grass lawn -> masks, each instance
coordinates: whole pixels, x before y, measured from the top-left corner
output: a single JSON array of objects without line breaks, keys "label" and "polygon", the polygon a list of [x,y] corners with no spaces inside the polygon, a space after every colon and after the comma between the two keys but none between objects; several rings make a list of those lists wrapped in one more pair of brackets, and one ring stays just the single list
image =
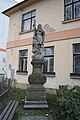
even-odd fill
[{"label": "grass lawn", "polygon": [[[32,110],[26,110],[23,108],[24,104],[24,100],[26,95],[26,90],[25,89],[13,88],[9,88],[9,93],[6,101],[6,98],[4,101],[3,100],[1,105],[3,109],[5,105],[6,107],[7,102],[8,104],[9,100],[18,100],[19,102],[19,104],[16,110],[13,120],[18,120],[21,116],[26,115],[33,115],[31,116],[38,115],[45,115],[43,116],[48,115],[52,115],[50,116],[55,115],[53,114],[55,110],[54,109],[56,105],[55,103],[56,99],[56,95],[52,94],[54,95],[47,93],[46,96],[48,102],[49,108],[50,109],[36,109],[38,110],[34,109],[36,110],[30,109]],[[4,89],[0,83],[0,89],[1,87],[0,92],[1,94],[3,90],[4,92],[6,88],[7,90],[7,87],[4,87]],[[6,104],[4,104],[5,102]],[[1,110],[2,112],[2,109]]]},{"label": "grass lawn", "polygon": [[[28,110],[23,109],[25,96],[26,96],[26,90],[17,88],[9,88],[10,91],[8,96],[7,99],[7,100],[1,102],[3,103],[0,103],[0,107],[1,107],[0,111],[2,111],[2,107],[3,109],[5,104],[6,105],[9,101],[10,100],[18,100],[19,102],[19,104],[16,110],[13,120],[18,120],[21,116],[26,115],[30,115],[34,116],[35,115],[39,116],[43,115],[45,116],[49,115],[53,116],[54,120],[80,120],[80,87],[78,86],[74,86],[74,87],[70,89],[70,87],[68,90],[68,86],[62,86],[58,89],[60,90],[57,90],[57,94],[52,94],[46,93],[46,98],[48,103],[49,109],[38,109],[32,110],[34,109]],[[4,87],[4,88],[4,90],[2,86],[2,91],[0,88],[0,93],[3,93],[1,92],[6,90],[5,89],[8,89]]]},{"label": "grass lawn", "polygon": [[36,110],[30,109],[32,110],[26,110],[23,108],[24,104],[24,100],[26,95],[26,90],[25,89],[13,88],[8,88],[4,86],[1,84],[0,85],[0,94],[6,90],[7,89],[9,89],[9,93],[7,98],[6,99],[1,102],[3,103],[0,103],[0,108],[1,106],[0,111],[2,111],[2,109],[6,106],[10,99],[11,100],[18,100],[19,102],[19,104],[16,110],[13,120],[18,120],[21,116],[26,115],[33,115],[31,116],[38,115],[53,115],[54,109],[55,107],[56,95],[54,95],[47,93],[46,96],[48,102],[49,108],[50,109],[39,109],[41,110],[37,109],[38,110],[34,109]]},{"label": "grass lawn", "polygon": [[47,93],[46,96],[48,102],[49,108],[50,109],[36,109],[38,110],[34,109],[36,110],[30,109],[32,110],[27,110],[23,109],[25,96],[26,96],[26,90],[17,88],[15,89],[11,88],[10,91],[9,95],[9,99],[12,99],[19,100],[19,104],[14,116],[13,120],[18,120],[18,118],[24,115],[33,115],[31,116],[38,115],[49,115],[54,116],[55,114],[54,115],[55,111],[54,108],[56,108],[55,105],[56,107],[56,102],[55,104],[56,99],[56,95]]}]

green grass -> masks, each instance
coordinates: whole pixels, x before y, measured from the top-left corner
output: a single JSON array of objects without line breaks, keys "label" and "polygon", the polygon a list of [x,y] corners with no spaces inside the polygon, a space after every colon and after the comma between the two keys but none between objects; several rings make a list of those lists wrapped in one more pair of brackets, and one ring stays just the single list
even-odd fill
[{"label": "green grass", "polygon": [[1,82],[0,85],[0,94],[4,92],[7,88],[8,87],[4,86]]},{"label": "green grass", "polygon": [[[19,102],[19,104],[16,110],[13,120],[18,120],[19,118],[20,117],[26,114],[29,115],[36,116],[34,115],[41,116],[39,115],[45,116],[46,114],[49,115],[53,115],[53,108],[55,107],[52,107],[56,105],[54,104],[56,100],[56,95],[47,93],[46,94],[47,102],[48,100],[49,109],[43,109],[37,110],[39,109],[35,110],[27,110],[27,112],[24,108],[23,110],[25,95],[26,97],[26,90],[25,89],[15,88],[9,88],[10,92],[9,93],[9,98],[8,96],[9,100],[6,101],[13,100],[18,100]],[[5,89],[2,88],[1,92],[5,90]]]},{"label": "green grass", "polygon": [[14,99],[20,101],[18,102],[22,102],[25,98],[26,94],[26,90],[25,89],[15,88],[10,88],[10,94],[9,92],[10,99]]},{"label": "green grass", "polygon": [[55,102],[56,100],[57,99],[55,94],[46,93],[46,98],[48,102]]},{"label": "green grass", "polygon": [[18,89],[19,88],[11,90],[11,93],[9,94],[13,94],[11,96],[12,99],[16,99],[15,98],[20,101],[20,102],[17,109],[14,117],[13,120],[17,120],[20,116],[25,115],[25,114],[33,116],[37,115],[38,116],[42,116],[40,115],[45,116],[46,114],[49,115],[53,115],[53,107],[54,109],[53,105],[56,106],[54,104],[56,100],[56,95],[47,93],[46,96],[48,102],[49,108],[50,109],[42,109],[38,110],[40,109],[35,110],[37,109],[33,110],[33,109],[25,111],[27,110],[23,109],[24,103],[21,101],[25,98],[26,94],[26,90]]},{"label": "green grass", "polygon": [[[72,89],[68,89],[67,86],[61,86],[58,91],[57,89],[57,94],[52,94],[46,93],[46,99],[48,103],[49,109],[34,109],[36,110],[32,109],[28,110],[23,109],[25,96],[26,96],[26,92],[27,90],[16,88],[10,88],[12,87],[7,88],[6,86],[2,86],[0,83],[0,93],[4,92],[7,89],[9,89],[9,95],[6,99],[6,100],[1,102],[0,105],[0,112],[2,112],[2,110],[11,99],[14,100],[18,100],[19,102],[19,104],[16,110],[13,120],[18,120],[21,116],[25,115],[36,116],[34,115],[38,116],[42,116],[40,115],[44,116],[49,115],[53,116],[54,120],[75,120],[74,118],[74,117],[78,118],[76,120],[80,120],[80,106],[79,108],[80,104],[80,87],[76,86],[75,85]],[[72,111],[71,114],[67,111]],[[73,107],[76,110],[74,111],[73,111]],[[73,113],[74,112],[74,115]]]},{"label": "green grass", "polygon": [[[69,107],[68,111],[69,109],[70,111],[71,104],[69,106],[68,104],[66,108],[64,105],[63,103],[62,110],[61,110],[60,105],[61,105],[62,105],[62,104],[65,99],[62,98],[66,98],[68,99],[65,103],[65,105],[69,103],[69,101],[68,103],[70,97],[70,100],[71,98],[70,103],[72,102],[72,98],[73,97],[73,99],[74,97],[76,101],[78,97],[79,99],[77,102],[78,103],[80,103],[79,100],[80,100],[80,87],[75,87],[75,89],[67,90],[67,88],[65,87],[63,87],[58,90],[57,95],[53,94],[46,93],[46,98],[48,103],[49,109],[37,109],[33,110],[35,109],[27,110],[23,109],[24,103],[24,101],[23,101],[25,98],[26,94],[26,90],[17,88],[9,88],[9,90],[10,90],[8,99],[6,100],[8,101],[9,98],[10,101],[10,99],[14,100],[18,100],[19,102],[19,104],[16,110],[13,120],[18,120],[21,116],[26,115],[36,116],[34,115],[39,116],[43,115],[41,116],[49,115],[53,116],[54,120],[65,120],[63,119],[64,115],[60,114],[59,115],[59,111],[61,114],[63,109],[64,109],[64,106],[65,108],[66,111],[67,107]],[[0,90],[2,94],[2,91],[6,91],[4,90],[8,88],[6,88],[1,86],[1,90]],[[73,106],[75,105],[75,107],[76,111],[78,107],[80,110],[79,104],[77,108],[76,105],[78,104],[72,104]],[[71,119],[64,119],[67,120],[73,120]],[[2,107],[2,104],[0,104],[0,107]],[[69,115],[69,117],[73,116],[71,115],[73,114]],[[76,120],[80,120],[80,119],[76,119]],[[70,95],[71,95],[73,96],[71,97]],[[4,105],[6,103],[5,101]],[[80,116],[80,111],[79,114]],[[58,103],[59,101],[59,105]],[[65,112],[64,110],[63,112]],[[79,116],[78,118],[80,118]],[[74,96],[75,94],[75,97]]]}]

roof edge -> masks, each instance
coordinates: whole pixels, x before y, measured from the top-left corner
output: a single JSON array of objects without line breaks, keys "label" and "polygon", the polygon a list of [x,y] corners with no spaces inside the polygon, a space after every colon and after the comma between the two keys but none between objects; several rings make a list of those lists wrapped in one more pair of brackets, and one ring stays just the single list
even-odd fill
[{"label": "roof edge", "polygon": [[15,8],[28,1],[30,0],[25,0],[21,2],[16,4],[16,5],[13,6],[9,8],[2,12],[2,14],[7,15],[5,16],[11,17],[6,13],[9,11]]}]

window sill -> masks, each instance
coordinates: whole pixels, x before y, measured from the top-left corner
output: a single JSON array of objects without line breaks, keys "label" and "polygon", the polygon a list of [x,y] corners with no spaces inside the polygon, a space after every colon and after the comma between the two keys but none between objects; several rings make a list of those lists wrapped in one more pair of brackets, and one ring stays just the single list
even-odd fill
[{"label": "window sill", "polygon": [[77,19],[66,20],[61,22],[64,24],[72,22],[79,21],[80,19],[80,18],[75,18]]},{"label": "window sill", "polygon": [[24,32],[19,32],[19,36],[20,35],[28,33],[33,32],[33,30],[29,30]]},{"label": "window sill", "polygon": [[19,75],[27,75],[28,71],[21,71],[17,70],[16,73]]},{"label": "window sill", "polygon": [[70,73],[71,80],[72,79],[80,79],[80,74],[72,73]]},{"label": "window sill", "polygon": [[55,77],[55,72],[43,72],[43,74],[47,77]]}]

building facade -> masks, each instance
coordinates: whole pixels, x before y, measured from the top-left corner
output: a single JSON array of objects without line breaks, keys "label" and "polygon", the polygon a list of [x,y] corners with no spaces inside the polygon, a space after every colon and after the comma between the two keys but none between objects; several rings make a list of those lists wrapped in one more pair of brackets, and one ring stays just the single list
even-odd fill
[{"label": "building facade", "polygon": [[2,11],[9,8],[10,7],[16,4],[17,3],[13,0],[0,0],[0,28],[1,26],[0,33],[0,73],[3,72],[4,73],[2,70],[3,67],[5,70],[5,63],[6,59],[5,61],[6,57],[6,44],[8,36],[8,30],[9,22],[9,18],[6,16],[2,14]]},{"label": "building facade", "polygon": [[32,46],[33,28],[34,20],[36,20],[36,24],[42,24],[43,28],[45,31],[44,51],[44,56],[45,62],[43,68],[43,72],[46,76],[47,77],[47,81],[45,85],[46,88],[51,89],[55,89],[59,87],[59,85],[79,85],[80,83],[80,0],[30,0],[24,0],[24,1],[7,10],[3,12],[6,15],[10,17],[9,28],[9,34],[7,44],[7,51],[6,70],[8,75],[9,73],[9,69],[14,70],[14,76],[17,81],[17,87],[21,86],[21,87],[26,84],[28,84],[28,77],[29,75],[32,71],[31,58],[32,60]]}]

